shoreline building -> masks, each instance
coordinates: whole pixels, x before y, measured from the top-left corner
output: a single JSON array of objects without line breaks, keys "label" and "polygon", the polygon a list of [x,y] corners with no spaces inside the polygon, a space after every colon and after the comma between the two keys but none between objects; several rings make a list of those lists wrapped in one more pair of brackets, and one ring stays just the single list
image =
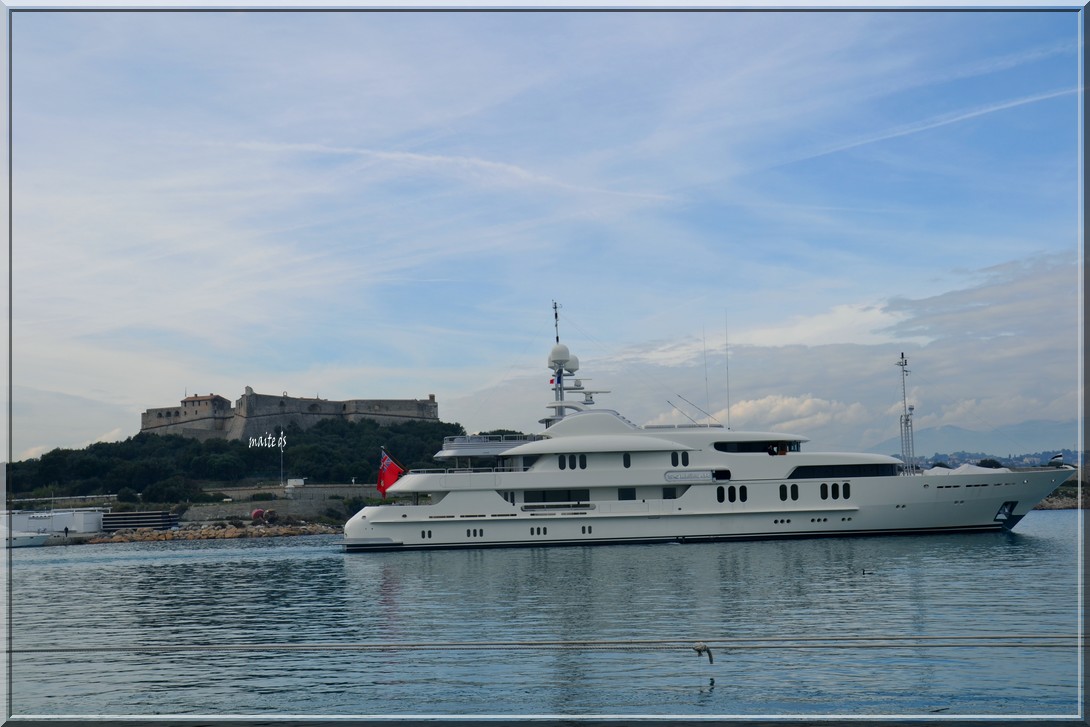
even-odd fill
[{"label": "shoreline building", "polygon": [[325,419],[338,419],[354,422],[369,418],[383,425],[406,421],[438,421],[438,406],[433,393],[426,400],[408,399],[359,399],[336,401],[317,398],[290,397],[287,393],[273,395],[256,393],[248,386],[232,407],[229,400],[217,394],[186,396],[177,406],[150,408],[141,414],[141,432],[177,435],[204,440],[217,438],[239,440],[263,436],[279,427],[285,429],[292,423],[305,430]]}]

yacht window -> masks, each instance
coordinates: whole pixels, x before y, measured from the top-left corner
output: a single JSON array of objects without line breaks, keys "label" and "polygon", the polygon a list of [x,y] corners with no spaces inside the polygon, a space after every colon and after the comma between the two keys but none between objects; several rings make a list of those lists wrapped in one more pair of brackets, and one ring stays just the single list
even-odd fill
[{"label": "yacht window", "polygon": [[739,487],[739,498],[741,502],[747,502],[747,486],[743,485]]},{"label": "yacht window", "polygon": [[736,501],[736,490],[735,486],[731,485],[728,489],[728,500],[732,503]]},{"label": "yacht window", "polygon": [[628,453],[624,453],[622,458],[624,467],[627,468],[631,467],[631,455]]},{"label": "yacht window", "polygon": [[678,452],[671,452],[671,465],[676,467],[679,463]]},{"label": "yacht window", "polygon": [[888,464],[880,463],[872,464],[811,465],[803,465],[795,468],[791,474],[791,478],[835,478],[892,476],[898,475],[899,464]]},{"label": "yacht window", "polygon": [[579,465],[580,469],[586,469],[587,465],[587,456],[584,454],[579,454]]},{"label": "yacht window", "polygon": [[832,499],[839,499],[839,484],[834,482],[831,486],[832,495]]},{"label": "yacht window", "polygon": [[623,488],[618,488],[618,500],[636,500],[635,494],[636,495],[634,487],[627,487]]},{"label": "yacht window", "polygon": [[725,499],[725,488],[722,486],[717,486],[717,500],[719,503],[723,503]]},{"label": "yacht window", "polygon": [[828,487],[827,483],[821,483],[820,490],[821,499],[828,499]]},{"label": "yacht window", "polygon": [[784,483],[779,486],[779,497],[781,501],[787,501],[787,487]]},{"label": "yacht window", "polygon": [[576,467],[576,455],[572,454],[568,456],[568,462],[569,468],[574,470]]},{"label": "yacht window", "polygon": [[771,450],[778,453],[782,450],[786,452],[800,452],[802,443],[798,441],[765,441],[741,441],[715,442],[713,446],[718,451],[732,453],[767,453]]},{"label": "yacht window", "polygon": [[689,465],[689,454],[686,450],[681,453],[681,463],[684,467]]},{"label": "yacht window", "polygon": [[528,490],[524,492],[524,502],[528,504],[537,503],[584,502],[589,500],[589,489],[576,489],[574,490]]},{"label": "yacht window", "polygon": [[847,500],[850,496],[850,483],[844,482],[842,490],[843,498]]},{"label": "yacht window", "polygon": [[798,500],[798,484],[791,484],[791,498],[794,502]]},{"label": "yacht window", "polygon": [[663,487],[662,499],[669,500],[676,499],[677,497],[676,487]]},{"label": "yacht window", "polygon": [[563,455],[559,455],[558,462],[559,460],[559,469],[562,470],[566,469],[566,457]]}]

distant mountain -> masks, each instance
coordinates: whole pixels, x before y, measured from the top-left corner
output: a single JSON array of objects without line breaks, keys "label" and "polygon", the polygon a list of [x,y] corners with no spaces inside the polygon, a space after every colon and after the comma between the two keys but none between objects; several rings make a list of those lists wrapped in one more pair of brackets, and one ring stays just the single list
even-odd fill
[{"label": "distant mountain", "polygon": [[[915,452],[918,457],[930,457],[937,453],[969,452],[982,453],[997,457],[1004,457],[1029,453],[1078,449],[1076,420],[1061,422],[1036,420],[1001,427],[988,431],[977,431],[951,425],[915,430]],[[901,450],[900,437],[885,440],[871,447],[867,451],[883,454],[899,454]]]}]

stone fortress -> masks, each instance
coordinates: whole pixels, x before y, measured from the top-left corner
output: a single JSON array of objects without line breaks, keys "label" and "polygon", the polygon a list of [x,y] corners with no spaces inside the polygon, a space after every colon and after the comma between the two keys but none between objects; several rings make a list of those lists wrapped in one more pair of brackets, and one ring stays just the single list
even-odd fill
[{"label": "stone fortress", "polygon": [[176,406],[147,409],[141,416],[141,432],[178,435],[202,440],[219,438],[244,441],[276,432],[278,427],[284,429],[294,423],[304,430],[326,419],[340,419],[353,422],[369,419],[384,425],[411,420],[422,421],[438,421],[438,406],[433,393],[425,400],[361,400],[333,401],[317,398],[290,397],[285,391],[282,395],[258,394],[249,385],[233,407],[229,400],[217,394],[187,396]]}]

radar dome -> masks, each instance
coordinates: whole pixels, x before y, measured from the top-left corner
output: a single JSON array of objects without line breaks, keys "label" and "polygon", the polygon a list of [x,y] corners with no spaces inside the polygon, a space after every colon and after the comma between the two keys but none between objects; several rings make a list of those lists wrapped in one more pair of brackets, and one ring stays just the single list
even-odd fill
[{"label": "radar dome", "polygon": [[554,369],[565,366],[569,361],[571,357],[567,346],[563,344],[557,343],[550,352],[548,364],[550,369]]},{"label": "radar dome", "polygon": [[565,369],[568,373],[573,374],[578,371],[579,367],[579,361],[577,356],[571,355]]}]

